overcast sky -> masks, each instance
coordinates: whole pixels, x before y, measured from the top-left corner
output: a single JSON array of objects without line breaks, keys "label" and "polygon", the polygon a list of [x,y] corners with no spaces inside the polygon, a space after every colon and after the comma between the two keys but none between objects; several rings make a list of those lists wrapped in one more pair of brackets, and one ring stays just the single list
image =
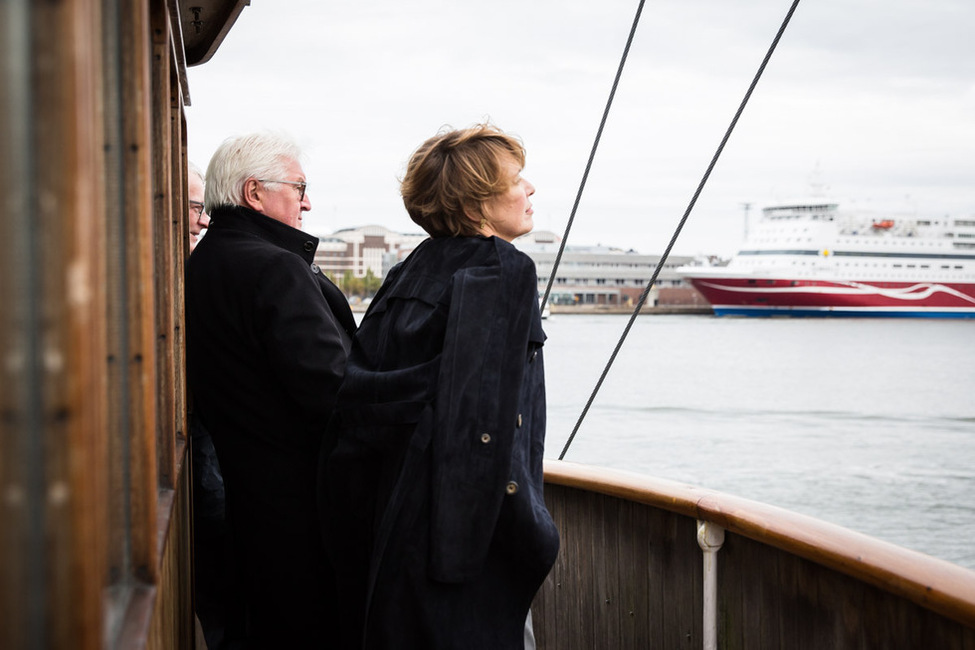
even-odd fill
[{"label": "overcast sky", "polygon": [[[411,151],[443,126],[463,127],[487,119],[523,140],[528,154],[525,176],[535,184],[535,228],[563,233],[638,3],[634,0],[328,0],[251,0],[211,61],[188,72],[192,104],[187,110],[190,158],[202,167],[225,137],[257,130],[284,130],[302,144],[313,210],[305,216],[305,230],[324,235],[343,228],[376,223],[402,232],[419,232],[402,207],[397,184]],[[809,196],[813,182],[849,208],[931,216],[975,214],[975,1],[958,0],[802,0],[673,252],[731,255],[742,241],[746,205]],[[648,0],[568,243],[604,244],[653,254],[664,250],[792,0]]]}]

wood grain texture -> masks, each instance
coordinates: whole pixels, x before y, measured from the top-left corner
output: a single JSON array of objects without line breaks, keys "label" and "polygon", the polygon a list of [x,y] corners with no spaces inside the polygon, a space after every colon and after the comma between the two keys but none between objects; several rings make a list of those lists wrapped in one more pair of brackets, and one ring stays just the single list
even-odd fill
[{"label": "wood grain texture", "polygon": [[0,8],[0,19],[11,40],[0,43],[4,64],[0,79],[15,101],[0,103],[0,128],[12,147],[1,163],[6,213],[0,225],[0,265],[2,384],[0,411],[0,647],[112,648],[147,647],[150,629],[159,631],[162,648],[193,648],[190,564],[189,481],[182,469],[185,452],[185,376],[182,350],[182,267],[186,249],[186,137],[180,72],[171,26],[179,4],[165,0],[77,0],[73,2],[14,2]]},{"label": "wood grain texture", "polygon": [[[725,542],[718,554],[718,640],[720,648],[934,648],[971,650],[975,627],[975,572],[800,515],[712,491],[627,473],[552,461],[546,463],[546,499],[562,536],[563,550],[533,609],[539,648],[610,647],[700,647],[702,634],[702,554],[696,541],[696,520],[708,520],[726,528]],[[632,625],[610,614],[612,597],[624,601],[627,617],[630,603],[644,611],[634,611]]]}]

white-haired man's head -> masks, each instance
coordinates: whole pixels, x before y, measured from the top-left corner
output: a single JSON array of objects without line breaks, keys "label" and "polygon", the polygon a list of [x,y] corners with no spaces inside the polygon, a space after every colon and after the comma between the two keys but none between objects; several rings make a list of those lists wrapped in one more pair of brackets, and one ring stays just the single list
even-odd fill
[{"label": "white-haired man's head", "polygon": [[302,213],[311,209],[310,199],[305,192],[306,179],[301,163],[301,151],[297,144],[288,137],[273,133],[257,133],[225,139],[211,159],[206,174],[206,205],[211,212],[223,206],[240,206],[250,208],[295,228],[300,228]]}]

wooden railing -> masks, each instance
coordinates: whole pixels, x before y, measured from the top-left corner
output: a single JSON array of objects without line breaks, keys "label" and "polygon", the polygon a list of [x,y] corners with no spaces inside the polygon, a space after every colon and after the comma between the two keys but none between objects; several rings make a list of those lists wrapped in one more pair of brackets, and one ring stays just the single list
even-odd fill
[{"label": "wooden railing", "polygon": [[808,517],[717,492],[645,476],[555,461],[546,462],[546,499],[563,538],[558,561],[532,606],[539,650],[586,648],[701,648],[703,640],[702,552],[697,541],[698,521],[710,522],[725,529],[725,540],[718,555],[716,640],[719,648],[973,648],[975,643],[975,572]]}]

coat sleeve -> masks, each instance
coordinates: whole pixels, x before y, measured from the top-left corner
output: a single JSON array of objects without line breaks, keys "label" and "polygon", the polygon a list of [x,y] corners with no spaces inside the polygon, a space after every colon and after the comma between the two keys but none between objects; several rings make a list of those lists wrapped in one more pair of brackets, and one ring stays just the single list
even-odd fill
[{"label": "coat sleeve", "polygon": [[519,395],[524,377],[528,344],[537,293],[537,282],[533,263],[525,256],[511,250],[497,266],[463,269],[454,278],[432,429],[432,478],[430,576],[442,582],[462,582],[479,575],[485,561],[510,476]]},{"label": "coat sleeve", "polygon": [[282,254],[274,257],[261,271],[261,281],[255,296],[258,326],[276,387],[291,397],[310,419],[320,421],[323,429],[334,406],[337,393],[344,374],[348,343],[341,324],[331,310],[314,275],[305,262],[293,254]]}]

